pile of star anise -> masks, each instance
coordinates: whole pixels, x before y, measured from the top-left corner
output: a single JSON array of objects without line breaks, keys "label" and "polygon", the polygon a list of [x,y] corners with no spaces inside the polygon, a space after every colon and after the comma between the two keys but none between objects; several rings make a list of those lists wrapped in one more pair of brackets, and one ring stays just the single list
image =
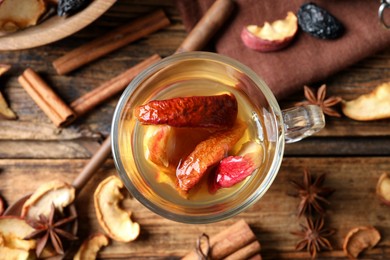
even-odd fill
[{"label": "pile of star anise", "polygon": [[296,192],[292,195],[301,199],[298,208],[298,216],[306,218],[305,224],[300,224],[302,230],[293,232],[291,233],[301,238],[295,247],[298,251],[306,249],[310,254],[312,259],[316,258],[318,252],[324,249],[329,250],[333,250],[328,238],[335,233],[335,230],[325,228],[325,219],[324,219],[326,211],[325,206],[329,203],[327,199],[334,191],[334,189],[323,186],[325,179],[325,174],[323,174],[318,177],[313,177],[306,168],[305,170],[304,170],[303,182],[291,181],[291,182],[296,189]]}]

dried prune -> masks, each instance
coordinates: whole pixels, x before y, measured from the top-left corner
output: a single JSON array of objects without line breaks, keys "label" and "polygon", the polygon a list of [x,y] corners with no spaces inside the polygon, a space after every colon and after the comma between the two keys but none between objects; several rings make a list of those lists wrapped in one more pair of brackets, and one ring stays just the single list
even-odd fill
[{"label": "dried prune", "polygon": [[58,3],[57,12],[58,16],[67,16],[75,13],[85,7],[90,1],[88,0],[59,0]]},{"label": "dried prune", "polygon": [[308,3],[301,6],[297,14],[298,18],[298,23],[302,30],[316,37],[323,39],[335,39],[341,36],[344,31],[344,27],[334,16],[324,9],[319,7],[312,3]]}]

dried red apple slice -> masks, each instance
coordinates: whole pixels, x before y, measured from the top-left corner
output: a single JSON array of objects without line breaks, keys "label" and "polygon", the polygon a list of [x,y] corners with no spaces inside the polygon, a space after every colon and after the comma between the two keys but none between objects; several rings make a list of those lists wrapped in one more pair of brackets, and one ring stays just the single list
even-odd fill
[{"label": "dried red apple slice", "polygon": [[390,81],[379,85],[370,93],[362,95],[355,100],[347,101],[343,101],[342,106],[342,110],[345,115],[350,118],[355,120],[364,121],[377,120],[379,119],[390,118]]},{"label": "dried red apple slice", "polygon": [[265,22],[262,27],[255,25],[249,25],[243,28],[241,35],[242,40],[245,45],[250,48],[258,51],[265,52],[275,51],[284,48],[289,45],[296,34],[298,29],[298,24],[296,15],[292,12],[288,12],[286,18],[281,20],[277,20],[271,23]]},{"label": "dried red apple slice", "polygon": [[208,96],[202,96],[182,97],[163,100],[153,100],[144,105],[139,106],[135,108],[134,113],[135,117],[143,124],[165,124],[176,127],[231,127],[234,123],[237,115],[238,109],[236,98],[231,94],[222,94],[224,95]]},{"label": "dried red apple slice", "polygon": [[259,168],[263,160],[263,147],[258,143],[253,141],[249,141],[242,146],[238,155],[234,156],[230,156],[222,159],[216,171],[215,180],[216,188],[227,188],[231,187],[240,182],[253,173],[257,169]]},{"label": "dried red apple slice", "polygon": [[237,121],[233,127],[229,129],[217,132],[212,135],[207,139],[199,143],[191,154],[184,160],[176,171],[176,175],[178,179],[180,189],[186,192],[193,188],[201,179],[209,167],[217,163],[226,156],[229,150],[237,143],[244,133],[246,128],[245,124],[243,122]]}]

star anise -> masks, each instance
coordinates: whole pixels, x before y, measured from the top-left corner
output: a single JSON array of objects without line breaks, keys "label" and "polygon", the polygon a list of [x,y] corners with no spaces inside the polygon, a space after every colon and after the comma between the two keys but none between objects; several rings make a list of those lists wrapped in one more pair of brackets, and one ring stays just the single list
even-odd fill
[{"label": "star anise", "polygon": [[298,216],[307,215],[312,215],[313,210],[322,215],[325,213],[323,206],[324,203],[329,204],[329,202],[326,198],[331,195],[334,191],[334,189],[327,187],[322,187],[325,180],[325,174],[323,174],[313,180],[311,175],[307,169],[304,169],[304,173],[303,182],[299,183],[293,180],[291,182],[298,191],[292,195],[302,198],[298,207]]},{"label": "star anise", "polygon": [[321,217],[317,218],[315,222],[309,217],[306,220],[306,225],[300,224],[301,228],[301,231],[292,232],[292,234],[296,235],[302,238],[297,244],[295,250],[300,251],[306,248],[310,254],[312,259],[315,259],[317,255],[317,252],[319,252],[323,249],[332,250],[332,246],[327,238],[335,233],[335,229],[324,229],[324,219]]},{"label": "star anise", "polygon": [[62,237],[71,240],[75,240],[78,238],[66,230],[60,228],[63,226],[75,220],[77,216],[72,216],[61,218],[56,215],[56,210],[54,205],[52,204],[50,213],[48,217],[42,214],[40,215],[38,220],[34,221],[29,221],[29,224],[37,230],[35,231],[24,239],[34,239],[39,238],[37,244],[36,251],[36,255],[39,257],[50,239],[51,244],[55,250],[57,254],[61,255],[65,253],[64,252],[63,244],[60,237]]},{"label": "star anise", "polygon": [[333,96],[326,99],[325,100],[326,94],[326,86],[324,83],[318,90],[316,96],[314,93],[308,86],[304,86],[304,94],[307,101],[299,102],[294,105],[296,106],[300,106],[312,104],[320,106],[324,114],[331,116],[337,117],[341,117],[340,113],[339,113],[331,107],[337,104],[342,101],[342,98]]}]

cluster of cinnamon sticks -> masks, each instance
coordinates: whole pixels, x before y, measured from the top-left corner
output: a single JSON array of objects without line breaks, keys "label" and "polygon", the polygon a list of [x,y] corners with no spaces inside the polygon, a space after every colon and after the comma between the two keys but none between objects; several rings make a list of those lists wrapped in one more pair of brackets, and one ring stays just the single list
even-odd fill
[{"label": "cluster of cinnamon sticks", "polygon": [[[209,243],[204,243],[200,245],[200,248],[196,248],[182,258],[184,260],[196,260],[201,258],[216,259],[247,259],[256,260],[254,259],[262,260],[261,255],[259,254],[261,247],[259,242],[247,223],[242,219],[241,219],[226,229],[217,234],[209,237]],[[200,257],[199,251],[207,252],[207,256]]]}]

